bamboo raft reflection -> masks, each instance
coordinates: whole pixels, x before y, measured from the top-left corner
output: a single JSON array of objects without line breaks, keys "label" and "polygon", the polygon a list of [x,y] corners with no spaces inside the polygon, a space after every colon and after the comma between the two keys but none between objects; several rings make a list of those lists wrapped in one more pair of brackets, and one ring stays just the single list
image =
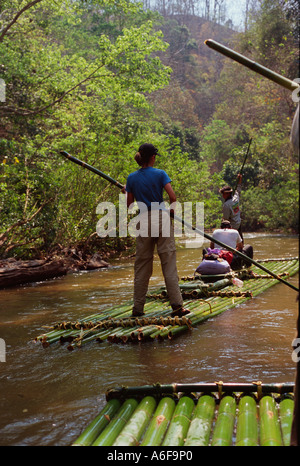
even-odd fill
[{"label": "bamboo raft reflection", "polygon": [[[145,315],[138,318],[131,318],[132,301],[73,322],[61,322],[53,324],[47,332],[38,336],[35,340],[46,347],[56,342],[66,343],[69,350],[79,348],[92,341],[100,343],[107,341],[111,343],[121,343],[138,342],[171,339],[194,328],[205,321],[241,304],[261,293],[278,282],[272,275],[260,275],[260,268],[253,267],[223,276],[209,276],[213,283],[205,283],[203,276],[184,277],[179,283],[184,300],[184,307],[190,311],[185,317],[171,317],[172,310],[169,303],[167,295],[164,289],[156,290],[148,296],[145,306]],[[270,270],[279,277],[284,276],[291,277],[299,271],[299,258],[288,258],[266,261]],[[241,289],[233,283],[236,277],[244,283]]]},{"label": "bamboo raft reflection", "polygon": [[277,384],[248,383],[234,384],[218,382],[214,383],[175,384],[163,385],[158,384],[135,387],[122,387],[108,390],[106,394],[106,405],[74,442],[72,446],[232,446],[289,446],[294,406],[293,390],[295,386],[291,383]]}]

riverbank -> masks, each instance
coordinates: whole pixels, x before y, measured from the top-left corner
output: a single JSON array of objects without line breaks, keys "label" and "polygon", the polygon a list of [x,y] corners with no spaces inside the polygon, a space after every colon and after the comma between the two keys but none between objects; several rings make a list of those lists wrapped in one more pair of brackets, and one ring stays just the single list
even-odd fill
[{"label": "riverbank", "polygon": [[106,240],[97,238],[85,243],[64,247],[59,244],[46,253],[37,252],[29,257],[18,257],[0,258],[0,289],[22,285],[27,283],[38,282],[57,277],[82,271],[88,271],[105,268],[109,267],[112,260],[123,257],[131,257],[134,253],[134,243],[131,238],[122,241],[118,238],[110,238]]}]

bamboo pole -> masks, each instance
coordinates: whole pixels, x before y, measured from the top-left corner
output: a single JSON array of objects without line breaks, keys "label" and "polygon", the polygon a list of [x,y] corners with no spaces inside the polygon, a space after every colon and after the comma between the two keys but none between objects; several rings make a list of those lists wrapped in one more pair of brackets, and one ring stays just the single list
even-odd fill
[{"label": "bamboo pole", "polygon": [[92,422],[87,426],[81,434],[75,441],[71,446],[89,446],[93,443],[103,430],[108,424],[110,420],[115,414],[121,405],[120,401],[116,399],[110,399],[105,406]]},{"label": "bamboo pole", "polygon": [[185,446],[208,446],[209,440],[211,430],[212,422],[215,410],[215,397],[208,395],[202,395],[199,399],[195,409],[193,417],[187,435]]},{"label": "bamboo pole", "polygon": [[280,428],[277,410],[275,402],[273,397],[267,395],[262,397],[259,403],[260,429],[260,442],[261,446],[282,446],[282,441]]},{"label": "bamboo pole", "polygon": [[150,421],[156,406],[156,402],[153,396],[148,396],[143,398],[132,415],[130,419],[117,438],[113,444],[113,446],[137,446],[146,427]]},{"label": "bamboo pole", "polygon": [[[220,301],[215,301],[215,306],[211,300],[206,300],[212,304],[213,311],[203,309],[203,310],[193,313],[193,315],[189,315],[191,322],[193,327],[202,323],[208,319],[216,316],[220,314],[233,307],[236,307],[237,303],[236,302],[232,302],[232,298],[212,298]],[[169,330],[168,338],[171,339],[175,336],[177,336],[186,330],[185,326],[174,326]],[[243,297],[238,297],[239,303],[244,302],[244,300],[251,298]]]},{"label": "bamboo pole", "polygon": [[257,259],[257,261],[258,263],[263,262],[283,262],[296,260],[297,261],[300,259],[297,257],[284,257],[282,258],[275,258]]},{"label": "bamboo pole", "polygon": [[280,421],[282,434],[283,444],[285,446],[289,446],[290,444],[292,424],[293,418],[294,406],[294,402],[293,398],[289,397],[286,397],[280,401],[279,404]]},{"label": "bamboo pole", "polygon": [[298,83],[287,78],[259,64],[237,52],[234,51],[215,41],[211,39],[209,39],[204,42],[207,46],[224,55],[230,58],[257,73],[269,79],[283,87],[291,91],[295,90],[299,87]]},{"label": "bamboo pole", "polygon": [[141,444],[141,446],[155,446],[160,445],[162,441],[175,408],[175,402],[173,398],[167,397],[163,397],[160,401],[155,412]]},{"label": "bamboo pole", "polygon": [[91,445],[93,446],[112,446],[114,442],[118,435],[124,427],[129,419],[136,408],[138,404],[137,400],[131,398],[126,400],[122,405],[118,412],[116,413],[114,417],[107,426]]},{"label": "bamboo pole", "polygon": [[112,330],[102,330],[98,332],[94,332],[89,336],[82,339],[74,340],[70,342],[67,348],[70,351],[74,350],[76,346],[76,348],[80,348],[86,344],[90,342],[95,340],[99,342],[102,341],[108,337],[111,331]]},{"label": "bamboo pole", "polygon": [[[252,138],[250,138],[247,149],[242,165],[240,170],[239,173],[241,176],[243,173],[244,166],[246,162],[246,160],[247,158],[249,153],[252,140]],[[237,192],[236,191],[238,186],[238,182],[237,180],[233,193]]]},{"label": "bamboo pole", "polygon": [[195,404],[192,398],[187,396],[182,396],[176,406],[176,407],[166,435],[162,444],[162,446],[183,446],[185,442],[186,435],[190,426],[191,418],[195,405]]},{"label": "bamboo pole", "polygon": [[256,400],[252,396],[246,395],[241,398],[238,405],[237,431],[236,432],[236,446],[258,446],[258,426],[257,409]]},{"label": "bamboo pole", "polygon": [[232,443],[232,439],[235,420],[236,408],[236,399],[232,396],[226,396],[222,398],[219,406],[217,418],[213,433],[212,441],[211,446],[230,446]]},{"label": "bamboo pole", "polygon": [[73,162],[81,166],[82,167],[94,172],[95,173],[105,179],[119,188],[122,189],[124,188],[124,185],[115,180],[101,171],[90,165],[70,155],[68,152],[64,151],[60,151],[61,155],[62,155]]}]

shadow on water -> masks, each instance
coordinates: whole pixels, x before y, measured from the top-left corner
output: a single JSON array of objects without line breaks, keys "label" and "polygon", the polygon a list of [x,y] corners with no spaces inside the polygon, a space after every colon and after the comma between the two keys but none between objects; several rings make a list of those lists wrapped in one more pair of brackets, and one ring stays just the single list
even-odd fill
[{"label": "shadow on water", "polygon": [[[250,382],[260,380],[264,382],[289,382],[294,380],[295,367],[291,355],[298,308],[295,291],[281,283],[271,288],[261,295],[204,323],[183,336],[171,341],[135,344],[92,343],[70,353],[66,347],[58,344],[45,348],[34,342],[34,338],[45,331],[44,327],[63,320],[74,320],[91,315],[116,304],[132,299],[133,283],[133,261],[119,260],[108,269],[90,272],[83,272],[56,279],[8,290],[1,290],[0,336],[6,343],[6,362],[0,362],[1,403],[0,426],[0,445],[70,445],[77,437],[83,428],[99,411],[105,403],[105,391],[113,386],[181,382],[213,382],[219,380],[226,382]],[[298,237],[276,235],[248,234],[245,240],[254,246],[255,258],[298,256]],[[201,248],[181,248],[177,254],[179,276],[192,275],[200,261]],[[156,287],[163,283],[159,262],[156,257],[150,287]],[[291,279],[298,287],[298,276]]]}]

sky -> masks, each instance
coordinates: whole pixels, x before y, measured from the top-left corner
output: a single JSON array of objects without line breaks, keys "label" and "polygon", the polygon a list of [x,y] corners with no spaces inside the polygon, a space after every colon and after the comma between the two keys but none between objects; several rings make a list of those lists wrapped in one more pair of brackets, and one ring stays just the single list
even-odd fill
[{"label": "sky", "polygon": [[234,25],[242,27],[244,23],[245,7],[246,1],[244,0],[226,0],[226,5],[227,17],[231,19],[232,19]]},{"label": "sky", "polygon": [[[245,10],[246,0],[223,0],[226,6],[226,20],[231,19],[235,27],[235,28],[242,29],[244,28],[244,24]],[[199,0],[195,2],[196,11],[197,9],[197,14],[204,14],[205,8],[205,0]],[[153,7],[157,4],[158,0],[144,0],[144,4],[148,7]],[[214,0],[210,0],[210,9],[212,13],[214,6]]]}]

